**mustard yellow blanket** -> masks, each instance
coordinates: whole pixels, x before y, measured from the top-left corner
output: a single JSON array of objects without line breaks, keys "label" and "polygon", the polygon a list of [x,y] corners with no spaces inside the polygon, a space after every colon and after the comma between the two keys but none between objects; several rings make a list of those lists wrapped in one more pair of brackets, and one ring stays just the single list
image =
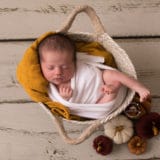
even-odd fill
[{"label": "mustard yellow blanket", "polygon": [[[39,58],[37,48],[39,43],[46,37],[52,34],[56,34],[53,32],[48,32],[43,35],[33,42],[33,43],[26,51],[21,61],[20,62],[17,67],[17,78],[20,84],[24,87],[25,91],[29,94],[33,101],[37,102],[41,102],[45,104],[50,109],[52,113],[63,117],[67,119],[73,119],[76,117],[72,115],[71,116],[67,107],[62,105],[60,102],[55,102],[50,99],[47,92],[48,90],[48,84],[49,84],[45,78],[43,76],[39,62]],[[105,59],[105,64],[114,67],[116,66],[115,63],[113,56],[102,47],[99,43],[95,42],[88,42],[80,41],[82,42],[77,41],[76,44],[76,48],[77,52],[85,52],[89,54],[94,55],[103,56]]]}]

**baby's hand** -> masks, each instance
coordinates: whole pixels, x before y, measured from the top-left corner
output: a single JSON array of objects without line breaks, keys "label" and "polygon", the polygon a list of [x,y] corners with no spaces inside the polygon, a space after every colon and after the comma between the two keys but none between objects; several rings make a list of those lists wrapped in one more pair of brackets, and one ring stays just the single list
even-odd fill
[{"label": "baby's hand", "polygon": [[121,85],[121,84],[117,82],[118,83],[113,84],[115,85],[111,84],[104,84],[102,87],[102,91],[103,93],[112,94],[116,94],[118,91]]},{"label": "baby's hand", "polygon": [[59,88],[59,92],[62,97],[66,100],[69,100],[71,98],[73,91],[71,87],[66,85],[61,85]]},{"label": "baby's hand", "polygon": [[111,94],[115,92],[114,91],[112,87],[112,86],[107,85],[103,85],[101,90],[102,90],[103,93]]},{"label": "baby's hand", "polygon": [[138,93],[139,93],[140,98],[140,102],[143,102],[150,98],[151,94],[150,96],[150,91],[149,90],[145,88],[141,88]]}]

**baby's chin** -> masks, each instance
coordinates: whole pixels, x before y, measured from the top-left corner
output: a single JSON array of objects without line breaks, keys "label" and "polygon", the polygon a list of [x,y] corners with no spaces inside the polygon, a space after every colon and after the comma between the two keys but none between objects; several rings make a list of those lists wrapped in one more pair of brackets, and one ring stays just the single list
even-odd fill
[{"label": "baby's chin", "polygon": [[67,77],[68,78],[61,77],[59,78],[55,78],[49,81],[51,83],[55,85],[59,85],[70,82],[71,80],[70,76],[69,78]]},{"label": "baby's chin", "polygon": [[55,85],[59,85],[66,82],[64,80],[63,78],[57,78],[53,80],[49,83],[51,83]]},{"label": "baby's chin", "polygon": [[51,82],[52,84],[59,85],[63,83],[63,80],[55,80]]}]

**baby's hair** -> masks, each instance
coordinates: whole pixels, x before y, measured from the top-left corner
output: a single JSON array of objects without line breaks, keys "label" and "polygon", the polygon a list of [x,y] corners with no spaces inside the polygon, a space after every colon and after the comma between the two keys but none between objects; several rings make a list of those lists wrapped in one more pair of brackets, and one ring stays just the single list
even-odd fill
[{"label": "baby's hair", "polygon": [[72,39],[68,36],[62,33],[55,33],[57,34],[53,34],[48,36],[41,41],[38,46],[38,51],[40,60],[42,60],[44,55],[42,55],[42,52],[46,50],[63,51],[61,52],[65,51],[69,51],[73,56],[73,60],[75,63],[76,59],[76,49],[75,44]]}]

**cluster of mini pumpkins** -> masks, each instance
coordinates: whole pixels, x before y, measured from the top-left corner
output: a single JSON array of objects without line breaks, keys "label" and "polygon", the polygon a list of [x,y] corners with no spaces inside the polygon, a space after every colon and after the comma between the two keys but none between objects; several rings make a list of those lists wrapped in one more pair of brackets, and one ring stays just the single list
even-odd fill
[{"label": "cluster of mini pumpkins", "polygon": [[95,138],[93,142],[93,146],[97,153],[104,155],[107,155],[111,153],[113,148],[113,143],[118,144],[120,144],[127,143],[129,151],[134,154],[139,155],[145,152],[146,151],[147,143],[147,139],[149,139],[153,137],[158,135],[160,131],[160,114],[155,112],[151,112],[151,100],[148,100],[142,103],[139,102],[139,99],[136,95],[133,100],[123,113],[119,115],[107,122],[104,126],[104,134],[106,135],[101,135]]}]

